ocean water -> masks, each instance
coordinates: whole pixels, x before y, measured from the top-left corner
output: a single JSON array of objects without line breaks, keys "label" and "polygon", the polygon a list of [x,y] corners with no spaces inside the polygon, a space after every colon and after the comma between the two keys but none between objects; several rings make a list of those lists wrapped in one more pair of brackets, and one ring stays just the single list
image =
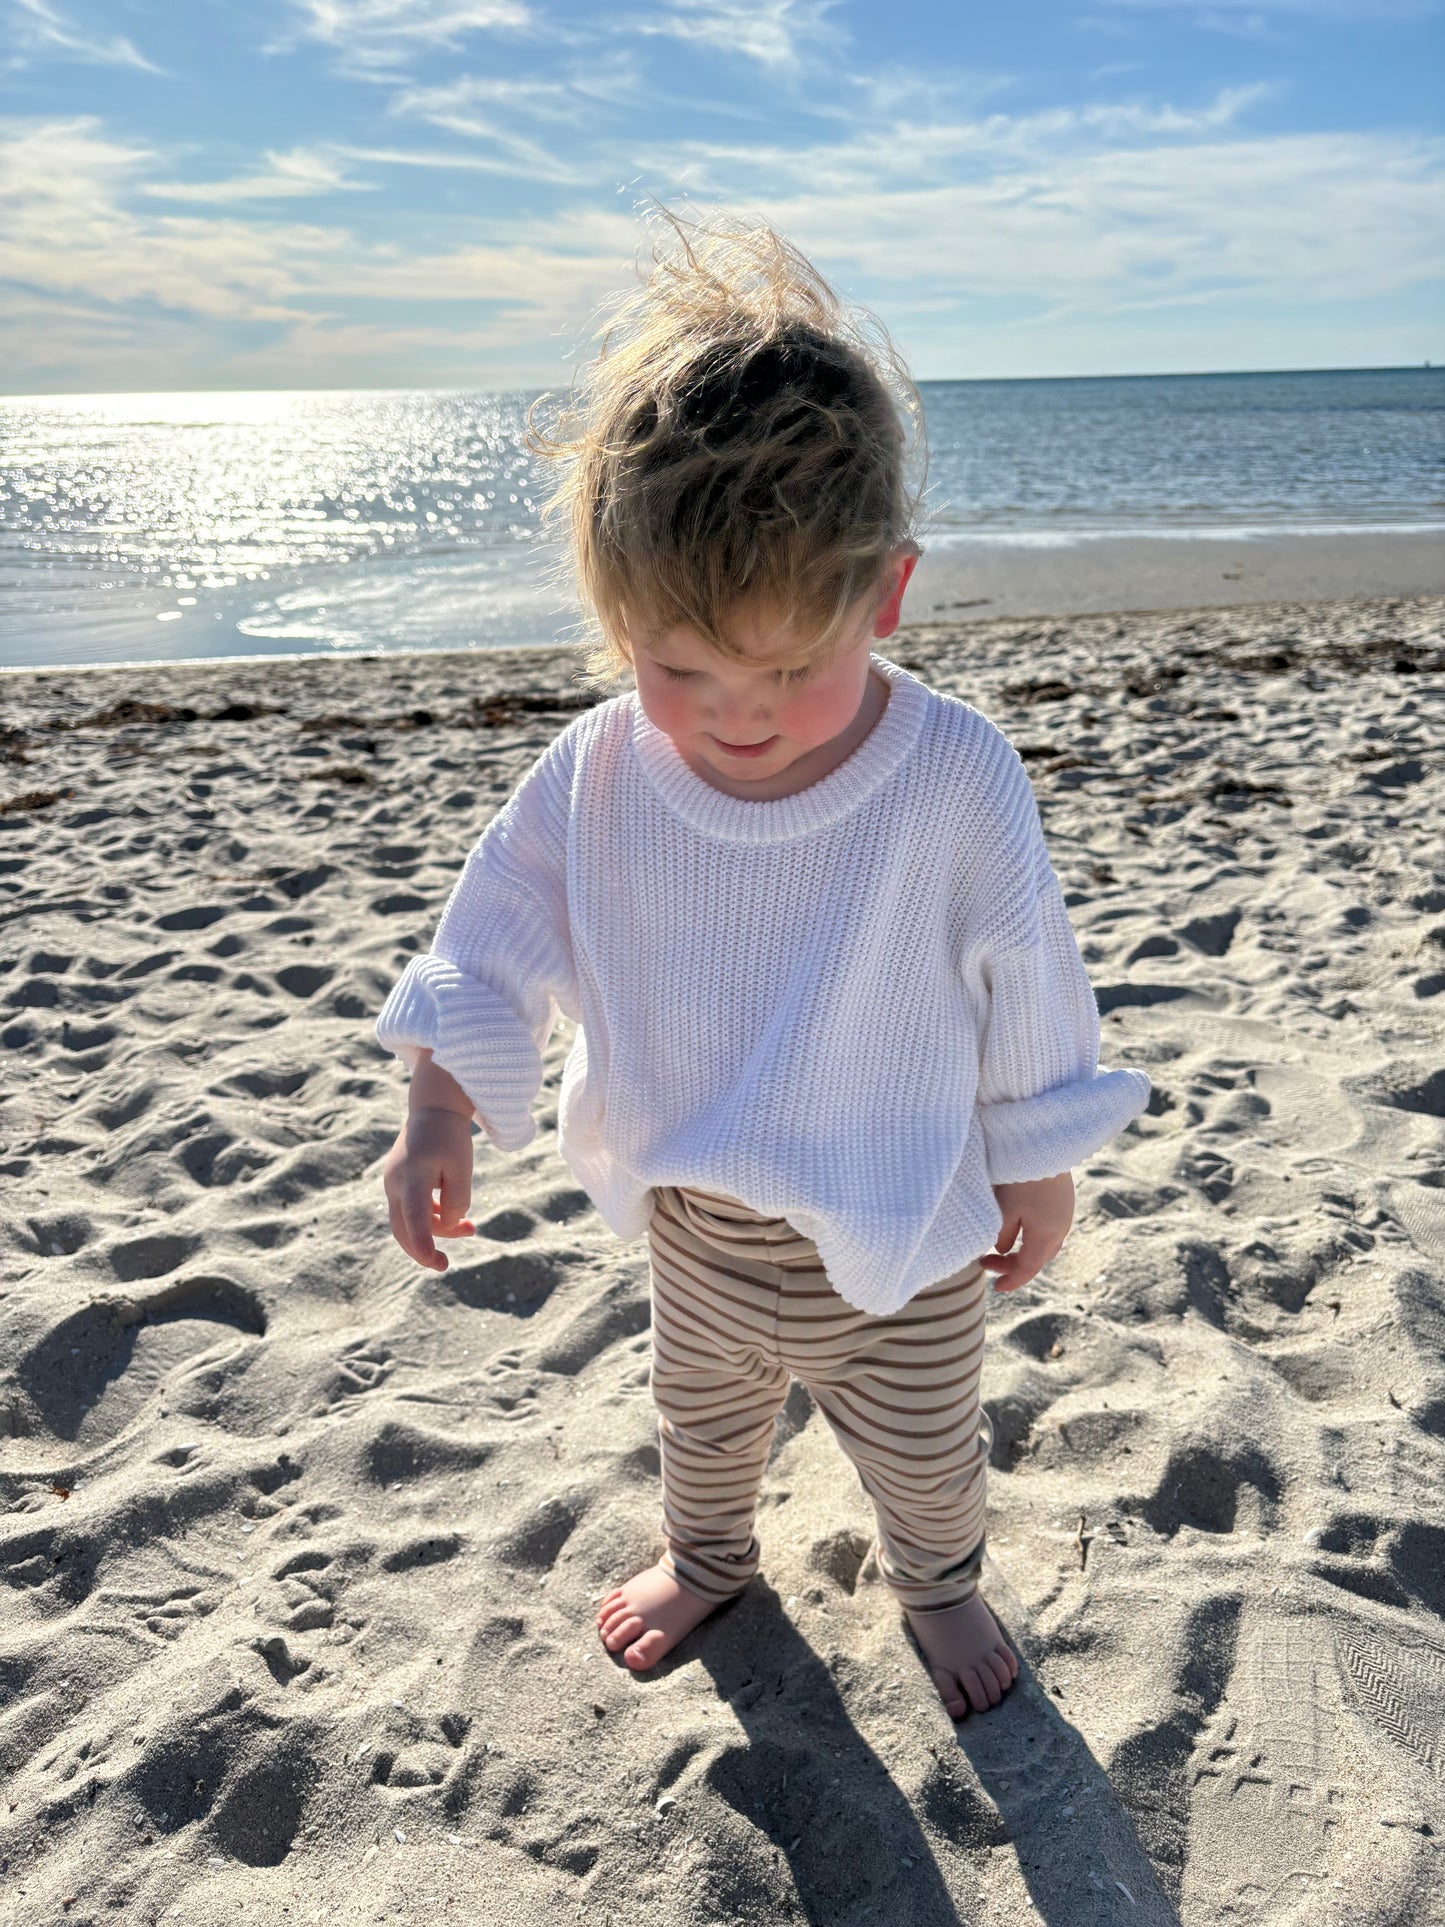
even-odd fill
[{"label": "ocean water", "polygon": [[[523,443],[528,394],[331,392],[0,398],[0,664],[14,666],[266,655],[473,648],[574,639],[579,618],[556,539],[540,534],[538,511],[546,486]],[[1270,374],[926,383],[922,386],[930,457],[924,547],[1068,545],[1120,534],[1198,537],[1445,528],[1445,370],[1409,369]]]}]

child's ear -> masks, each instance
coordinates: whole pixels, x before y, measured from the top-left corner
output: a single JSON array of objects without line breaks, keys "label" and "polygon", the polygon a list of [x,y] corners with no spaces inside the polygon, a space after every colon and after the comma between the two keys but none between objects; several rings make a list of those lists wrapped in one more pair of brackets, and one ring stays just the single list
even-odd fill
[{"label": "child's ear", "polygon": [[891,585],[878,605],[874,627],[874,636],[881,639],[891,636],[899,625],[903,595],[919,559],[919,550],[911,549],[894,558],[891,567],[893,571]]}]

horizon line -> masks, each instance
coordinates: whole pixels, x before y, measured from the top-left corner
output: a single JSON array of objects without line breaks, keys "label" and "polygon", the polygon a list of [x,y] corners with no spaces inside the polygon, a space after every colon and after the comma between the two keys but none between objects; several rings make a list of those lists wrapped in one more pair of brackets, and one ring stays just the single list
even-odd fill
[{"label": "horizon line", "polygon": [[[102,390],[54,390],[0,394],[0,403],[97,400],[124,397],[251,394],[256,395],[310,394],[441,395],[483,394],[494,396],[544,394],[548,387],[518,386],[493,387],[407,384],[400,386],[351,385],[332,387],[311,384],[297,386],[174,388],[137,387]],[[1394,364],[1218,369],[1060,375],[968,376],[913,377],[915,387],[1097,381],[1201,380],[1285,375],[1378,373],[1445,372],[1445,358],[1441,360]]]}]

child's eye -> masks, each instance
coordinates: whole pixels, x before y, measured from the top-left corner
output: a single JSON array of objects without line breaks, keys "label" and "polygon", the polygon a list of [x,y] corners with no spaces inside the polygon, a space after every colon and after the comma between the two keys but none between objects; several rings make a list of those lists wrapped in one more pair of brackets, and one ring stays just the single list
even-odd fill
[{"label": "child's eye", "polygon": [[[800,668],[775,670],[774,674],[789,683],[804,680],[810,673],[810,667],[806,665]],[[663,674],[672,680],[684,680],[692,678],[697,672],[677,669],[669,665],[658,664]]]}]

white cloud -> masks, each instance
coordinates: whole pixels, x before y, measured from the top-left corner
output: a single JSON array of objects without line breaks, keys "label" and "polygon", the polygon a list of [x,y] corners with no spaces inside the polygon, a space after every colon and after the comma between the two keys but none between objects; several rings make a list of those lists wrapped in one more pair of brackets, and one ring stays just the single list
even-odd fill
[{"label": "white cloud", "polygon": [[48,0],[11,0],[12,16],[18,46],[45,54],[66,56],[83,63],[126,67],[153,73],[162,71],[142,55],[128,38],[121,36],[96,35],[66,19]]},{"label": "white cloud", "polygon": [[[640,106],[644,97],[631,58],[615,55],[553,79],[515,79],[479,74],[462,74],[435,85],[404,84],[389,103],[392,117],[420,120],[457,136],[491,146],[497,151],[486,163],[489,171],[514,174],[528,180],[578,186],[596,184],[598,169],[596,146],[589,151],[588,129],[604,116]],[[519,129],[518,122],[530,123],[534,131]]]},{"label": "white cloud", "polygon": [[[595,178],[595,167],[565,159],[558,148],[574,144],[565,138],[565,130],[573,130],[586,106],[564,82],[513,82],[469,74],[439,86],[407,86],[393,99],[390,110],[394,115],[420,119],[460,137],[490,144],[497,150],[492,171],[511,173],[528,179],[580,186]],[[550,144],[508,126],[509,119],[522,114],[549,124],[555,130]]]},{"label": "white cloud", "polygon": [[[630,283],[630,265],[649,239],[616,181],[696,214],[715,202],[763,212],[899,332],[916,325],[934,342],[1032,341],[1046,358],[1107,337],[1171,341],[1191,315],[1201,335],[1211,313],[1337,318],[1372,300],[1379,316],[1445,273],[1444,140],[1405,133],[1250,134],[1240,130],[1262,87],[1228,88],[1195,107],[1147,101],[894,121],[807,144],[678,142],[591,135],[564,147],[551,136],[569,114],[567,83],[535,80],[509,105],[501,82],[461,75],[444,86],[407,88],[395,112],[453,127],[478,149],[448,152],[336,144],[268,153],[224,181],[173,181],[173,156],[111,135],[95,120],[0,123],[0,277],[7,283],[3,348],[14,379],[56,366],[67,342],[82,386],[149,378],[173,385],[182,369],[208,368],[206,379],[321,379],[328,339],[354,376],[391,383],[476,372],[501,383],[559,381],[603,297]],[[521,214],[490,190],[443,203],[422,244],[393,221],[389,240],[359,237],[341,225],[278,220],[265,203],[360,187],[382,166],[487,175],[531,173],[568,200],[560,211]]]},{"label": "white cloud", "polygon": [[361,191],[370,185],[347,178],[340,157],[325,150],[297,148],[284,153],[266,152],[261,169],[222,181],[150,183],[144,190],[149,197],[211,205],[275,199],[310,198],[339,191]]},{"label": "white cloud", "polygon": [[298,311],[290,304],[324,275],[324,258],[344,243],[344,235],[320,227],[134,212],[125,204],[127,195],[156,164],[154,151],[106,138],[92,119],[65,122],[0,124],[0,279],[34,292],[67,298],[79,295],[105,305],[148,304],[211,320],[289,320]]},{"label": "white cloud", "polygon": [[618,217],[602,251],[595,246],[602,223],[587,223],[595,245],[576,245],[578,229],[566,223],[567,245],[536,245],[523,241],[463,247],[424,256],[380,250],[335,268],[327,280],[330,296],[393,300],[413,298],[420,286],[428,301],[496,304],[501,334],[489,329],[489,339],[519,342],[534,340],[539,329],[562,329],[619,284],[639,236],[633,221]]},{"label": "white cloud", "polygon": [[298,0],[301,34],[337,49],[344,69],[368,78],[392,78],[413,54],[428,49],[456,49],[472,34],[495,32],[526,32],[535,18],[525,0]]},{"label": "white cloud", "polygon": [[[532,243],[516,228],[498,242],[425,253],[361,242],[344,228],[202,214],[164,215],[147,205],[166,184],[152,179],[163,159],[152,149],[107,137],[94,120],[0,123],[0,284],[7,288],[0,334],[14,378],[33,384],[34,373],[92,363],[117,381],[148,365],[162,384],[180,368],[221,360],[240,374],[288,367],[288,343],[296,343],[295,370],[324,365],[323,343],[333,338],[344,357],[487,353],[523,362],[533,372],[561,367],[580,319],[624,276],[639,237],[636,224],[619,210],[583,211],[562,243]],[[342,310],[348,301],[472,304],[472,325],[440,329],[423,320],[381,328]],[[270,347],[230,353],[223,346],[225,325],[258,323],[280,331]]]},{"label": "white cloud", "polygon": [[803,246],[885,288],[1053,303],[1047,315],[1112,312],[1127,303],[1194,299],[1211,288],[1294,305],[1387,298],[1445,275],[1445,227],[1440,189],[1445,141],[1404,135],[1324,134],[1112,151],[1013,168],[976,182],[840,196],[802,192],[766,205]]},{"label": "white cloud", "polygon": [[883,127],[851,127],[846,139],[805,144],[688,141],[631,150],[631,168],[642,165],[650,179],[687,180],[691,192],[721,199],[740,192],[776,197],[780,194],[865,194],[871,189],[929,188],[962,174],[982,179],[1006,177],[1009,167],[1066,168],[1074,156],[1119,141],[1155,136],[1163,143],[1217,132],[1233,124],[1247,108],[1275,92],[1269,83],[1252,83],[1222,90],[1211,104],[1191,110],[1127,103],[1043,110],[1021,115],[994,114],[974,119],[901,119]]},{"label": "white cloud", "polygon": [[394,98],[389,111],[399,114],[413,114],[456,132],[490,134],[492,125],[477,110],[503,108],[564,125],[575,117],[576,105],[571,89],[562,81],[517,80],[466,74],[441,85],[407,87]]},{"label": "white cloud", "polygon": [[843,37],[829,19],[839,0],[675,0],[656,15],[624,15],[612,23],[613,29],[648,36],[663,36],[743,56],[775,71],[799,66],[806,47],[818,44],[839,45]]},{"label": "white cloud", "polygon": [[[357,147],[338,150],[344,159],[381,166],[484,174],[516,178],[526,172],[514,157],[471,152],[377,147]],[[569,177],[569,184],[584,185],[595,179],[595,170],[579,169]]]}]

